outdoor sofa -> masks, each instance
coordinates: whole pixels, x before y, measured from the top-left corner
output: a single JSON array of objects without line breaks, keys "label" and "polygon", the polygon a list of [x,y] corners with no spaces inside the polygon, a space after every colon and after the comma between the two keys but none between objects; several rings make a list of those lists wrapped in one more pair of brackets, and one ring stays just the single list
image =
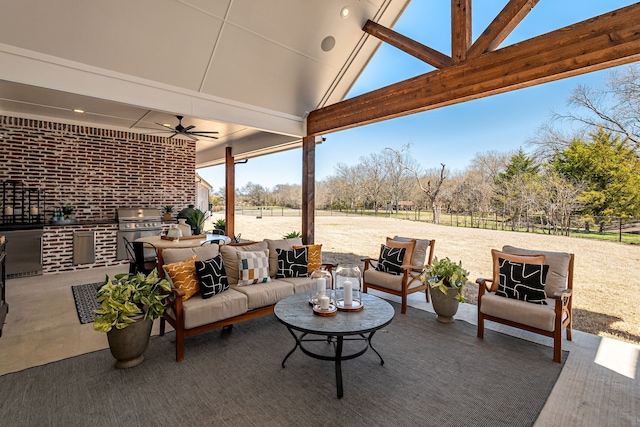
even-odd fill
[{"label": "outdoor sofa", "polygon": [[[312,279],[308,277],[286,277],[278,278],[283,272],[278,270],[278,249],[285,251],[300,251],[301,247],[306,249],[307,253],[312,255],[312,262],[307,265],[309,273],[316,267],[320,268],[320,245],[303,246],[300,238],[269,240],[225,245],[209,244],[201,247],[180,249],[165,249],[162,253],[162,262],[165,275],[168,279],[177,278],[175,271],[184,272],[184,267],[194,255],[199,260],[222,260],[228,283],[228,289],[222,291],[222,286],[218,286],[218,292],[211,296],[207,296],[209,288],[205,291],[204,287],[191,296],[184,298],[189,291],[177,286],[174,279],[172,294],[168,299],[168,307],[161,319],[160,328],[160,335],[164,335],[167,321],[176,331],[176,361],[182,361],[184,357],[184,343],[186,337],[220,328],[268,314],[273,313],[275,304],[280,300],[294,294],[308,292],[312,290]],[[242,267],[248,264],[257,266],[256,271],[262,269],[263,275],[269,274],[269,282],[263,277],[251,276],[258,283],[246,284],[241,279]],[[251,258],[262,254],[268,254],[268,260]],[[249,259],[239,263],[239,259],[245,257]]]}]

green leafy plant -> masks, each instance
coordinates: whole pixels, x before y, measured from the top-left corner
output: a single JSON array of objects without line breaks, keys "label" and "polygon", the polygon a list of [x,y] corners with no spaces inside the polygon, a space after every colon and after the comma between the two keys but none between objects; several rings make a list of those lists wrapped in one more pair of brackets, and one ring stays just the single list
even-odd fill
[{"label": "green leafy plant", "polygon": [[199,209],[195,208],[188,214],[189,218],[189,222],[194,226],[196,230],[196,234],[198,234],[202,231],[205,222],[210,216],[209,212],[204,212]]},{"label": "green leafy plant", "polygon": [[98,290],[97,301],[101,307],[95,311],[96,315],[93,325],[96,331],[107,332],[113,328],[122,329],[135,322],[134,317],[143,314],[145,319],[155,319],[161,316],[165,309],[164,300],[172,289],[170,283],[164,279],[160,279],[155,268],[147,277],[142,272],[135,275],[121,274],[114,276],[115,282],[107,276],[104,285]]},{"label": "green leafy plant", "polygon": [[223,218],[222,218],[215,221],[215,226],[220,227],[225,227],[226,225],[226,220]]},{"label": "green leafy plant", "polygon": [[70,205],[67,205],[62,207],[62,211],[64,215],[69,215],[73,214],[74,210]]},{"label": "green leafy plant", "polygon": [[164,212],[167,213],[172,213],[173,211],[173,206],[171,205],[165,205],[164,208]]},{"label": "green leafy plant", "polygon": [[293,231],[289,233],[284,235],[283,236],[284,239],[297,238],[301,238],[302,236],[301,232],[297,231]]},{"label": "green leafy plant", "polygon": [[453,262],[447,257],[440,260],[435,256],[432,265],[426,267],[426,273],[422,281],[427,284],[433,289],[439,289],[442,293],[447,294],[453,288],[457,292],[456,299],[460,302],[465,302],[463,291],[468,279],[469,272],[462,267],[461,260],[457,263]]}]

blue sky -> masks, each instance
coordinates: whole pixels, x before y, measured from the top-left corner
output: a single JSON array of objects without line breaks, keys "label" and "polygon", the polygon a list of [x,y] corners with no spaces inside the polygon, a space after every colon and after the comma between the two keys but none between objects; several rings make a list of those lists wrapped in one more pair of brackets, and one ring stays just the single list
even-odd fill
[{"label": "blue sky", "polygon": [[[525,143],[536,135],[537,129],[550,118],[552,112],[567,112],[567,101],[573,89],[580,84],[600,87],[612,70],[609,69],[438,109],[326,135],[326,142],[316,147],[316,179],[320,181],[334,174],[337,162],[355,166],[363,155],[378,153],[386,147],[399,149],[407,143],[411,143],[411,152],[425,170],[443,163],[452,171],[465,169],[476,153],[493,150],[501,152],[522,148],[528,151],[532,148]],[[634,1],[608,0],[541,0],[505,41],[502,47],[635,3]],[[446,54],[450,54],[450,0],[413,0],[394,28],[398,32]],[[348,98],[431,71],[433,68],[409,55],[383,43],[350,92]],[[236,187],[240,188],[252,181],[270,189],[279,184],[300,184],[302,174],[301,149],[250,159],[248,164],[236,166]],[[508,0],[476,0],[473,4],[473,41],[477,38],[504,6]],[[217,190],[224,186],[224,166],[217,166],[196,171]],[[273,164],[284,164],[288,167],[273,168]]]}]

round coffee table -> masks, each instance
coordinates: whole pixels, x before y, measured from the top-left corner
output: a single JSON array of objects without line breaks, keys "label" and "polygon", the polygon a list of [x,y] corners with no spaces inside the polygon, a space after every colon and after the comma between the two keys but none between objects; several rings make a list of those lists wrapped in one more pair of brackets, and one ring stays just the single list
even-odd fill
[{"label": "round coffee table", "polygon": [[[287,359],[298,347],[308,356],[323,360],[334,361],[338,399],[343,396],[341,361],[355,358],[365,353],[369,347],[379,356],[382,365],[384,361],[379,353],[371,344],[371,340],[375,332],[391,323],[395,314],[394,308],[387,301],[368,294],[362,294],[364,307],[361,311],[353,312],[344,312],[340,311],[334,316],[320,316],[315,314],[308,302],[308,292],[290,296],[280,301],[275,305],[274,312],[277,319],[286,326],[296,341],[294,348],[287,354],[282,362],[283,369]],[[334,343],[335,354],[329,355],[316,353],[305,347],[303,343],[320,341]],[[344,340],[365,342],[364,348],[347,355],[342,354]],[[327,338],[307,338],[307,335],[319,335]]]}]

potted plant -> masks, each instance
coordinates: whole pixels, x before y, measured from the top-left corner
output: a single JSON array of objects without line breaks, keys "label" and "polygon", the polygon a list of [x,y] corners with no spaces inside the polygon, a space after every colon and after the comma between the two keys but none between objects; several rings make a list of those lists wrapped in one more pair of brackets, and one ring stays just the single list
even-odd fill
[{"label": "potted plant", "polygon": [[298,238],[302,237],[302,236],[301,232],[297,231],[293,231],[284,235],[283,236],[284,239]]},{"label": "potted plant", "polygon": [[111,352],[116,359],[116,368],[126,368],[136,366],[144,360],[143,354],[148,344],[154,319],[158,318],[164,313],[165,307],[163,300],[168,296],[172,286],[167,280],[159,278],[155,269],[147,276],[141,273],[134,275],[123,274],[115,275],[115,282],[107,276],[104,285],[98,290],[97,301],[100,305],[99,309],[95,311],[96,315],[93,325],[96,331],[106,332]]},{"label": "potted plant", "polygon": [[205,221],[210,217],[209,212],[204,212],[197,208],[194,208],[189,214],[189,221],[194,228],[194,235],[198,235],[202,234],[202,229],[203,231]]},{"label": "potted plant", "polygon": [[469,272],[462,267],[461,260],[457,263],[452,261],[447,257],[441,260],[434,256],[433,264],[426,267],[426,273],[422,280],[436,292],[431,292],[432,302],[433,307],[437,315],[437,320],[444,323],[450,323],[454,321],[453,317],[456,313],[460,302],[465,302],[463,291],[468,279]]},{"label": "potted plant", "polygon": [[171,220],[171,214],[173,211],[173,206],[171,205],[165,205],[163,209],[164,209],[163,218],[165,221]]},{"label": "potted plant", "polygon": [[216,220],[214,224],[215,228],[222,231],[223,232],[225,232],[226,224],[226,220],[223,218]]},{"label": "potted plant", "polygon": [[74,218],[74,208],[69,205],[67,205],[62,207],[62,211],[64,216],[63,219],[68,220],[73,220]]}]

